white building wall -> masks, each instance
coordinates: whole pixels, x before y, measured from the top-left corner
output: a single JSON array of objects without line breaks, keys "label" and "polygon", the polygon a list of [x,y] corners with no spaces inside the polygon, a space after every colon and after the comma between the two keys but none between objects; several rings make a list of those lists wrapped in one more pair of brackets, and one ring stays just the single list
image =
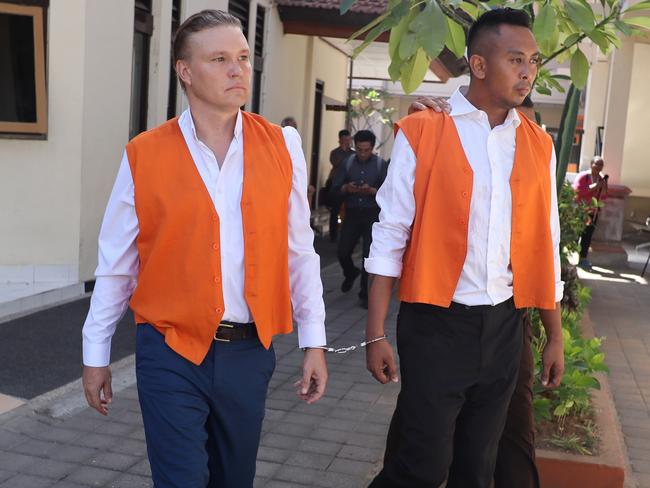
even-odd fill
[{"label": "white building wall", "polygon": [[[149,72],[148,115],[147,127],[155,127],[167,120],[168,93],[170,80],[171,56],[171,28],[172,0],[153,0],[152,5],[154,24],[151,42]],[[181,92],[180,85],[177,93]]]},{"label": "white building wall", "polygon": [[[133,39],[134,0],[107,2],[103,0],[51,0],[47,13],[47,57],[48,133],[45,141],[0,137],[0,282],[46,280],[68,282],[92,280],[97,261],[97,238],[104,211],[128,137]],[[262,114],[277,124],[285,115],[293,115],[298,121],[306,157],[309,166],[312,139],[314,87],[317,79],[325,81],[325,97],[343,102],[346,98],[347,57],[318,39],[302,36],[285,35],[276,9],[266,0],[257,0],[267,8],[266,53],[262,94]],[[154,30],[151,40],[148,105],[148,127],[154,127],[166,119],[170,64],[169,49],[171,41],[171,0],[153,0]],[[337,133],[344,125],[345,113],[325,111],[323,107],[319,185],[329,172],[328,153],[337,143]],[[227,9],[227,0],[183,0],[181,7],[181,21],[199,10],[207,8]],[[179,106],[184,97],[179,89]]]},{"label": "white building wall", "polygon": [[[124,0],[117,9],[113,3],[100,0],[86,0],[86,30],[83,103],[83,127],[80,137],[82,143],[81,170],[79,257],[80,281],[93,280],[97,259],[97,238],[104,211],[119,165],[129,133],[132,52],[134,24],[134,2]],[[164,99],[166,108],[167,85],[160,94],[155,83],[151,85],[150,92],[151,98]],[[156,66],[157,62],[152,58],[151,65]]]},{"label": "white building wall", "polygon": [[621,182],[632,189],[633,193],[636,197],[650,197],[650,168],[648,154],[648,127],[650,120],[650,93],[648,93],[648,80],[650,80],[650,44],[640,43],[635,43],[633,50],[633,57],[629,96],[630,103],[627,112],[627,121],[625,125],[624,156],[621,177]]},{"label": "white building wall", "polygon": [[[311,160],[315,89],[317,80],[324,82],[324,97],[343,103],[347,101],[348,57],[318,38],[298,35],[284,34],[282,24],[276,8],[272,8],[267,17],[266,54],[264,62],[261,114],[272,122],[279,123],[285,116],[292,116],[296,119],[301,136],[308,169],[311,170]],[[318,182],[321,187],[330,171],[329,152],[338,145],[338,131],[345,127],[345,112],[326,111],[324,106],[322,115]]]},{"label": "white building wall", "polygon": [[58,274],[64,281],[77,279],[79,251],[80,193],[80,170],[82,149],[84,84],[86,72],[86,19],[88,2],[81,0],[52,0],[48,12],[47,70],[48,96],[48,132],[46,140],[0,139],[0,282],[15,281],[34,281],[35,266],[47,273]]}]

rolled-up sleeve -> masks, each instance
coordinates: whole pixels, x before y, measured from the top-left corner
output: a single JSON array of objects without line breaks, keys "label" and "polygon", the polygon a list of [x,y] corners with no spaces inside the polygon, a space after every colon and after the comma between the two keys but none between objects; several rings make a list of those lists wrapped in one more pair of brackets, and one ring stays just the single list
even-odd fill
[{"label": "rolled-up sleeve", "polygon": [[378,222],[373,225],[372,236],[372,242],[369,257],[365,259],[364,266],[366,271],[372,274],[391,277],[400,277],[402,270],[402,258],[410,235],[416,208],[413,190],[415,178],[416,157],[406,137],[400,129],[396,136],[386,178],[376,196],[376,200],[381,210]]}]

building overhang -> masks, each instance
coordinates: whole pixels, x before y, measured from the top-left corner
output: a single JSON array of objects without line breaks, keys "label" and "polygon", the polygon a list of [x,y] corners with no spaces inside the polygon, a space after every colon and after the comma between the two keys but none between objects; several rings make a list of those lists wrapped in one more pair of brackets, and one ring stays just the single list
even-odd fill
[{"label": "building overhang", "polygon": [[[386,10],[387,0],[358,0],[349,11],[343,15],[339,14],[339,0],[278,0],[278,10],[285,34],[292,34],[347,39],[354,33],[374,20]],[[445,48],[439,57],[431,63],[430,68],[437,77],[443,82],[452,77],[457,77],[468,72],[468,65],[465,58],[457,58],[452,52]],[[390,33],[386,32],[377,38],[375,42],[388,42]],[[365,39],[364,35],[358,39]]]},{"label": "building overhang", "polygon": [[[278,11],[286,34],[291,34],[343,38],[349,38],[352,34],[366,25],[376,18],[378,14],[348,11],[345,15],[340,15],[339,10],[310,7],[302,7],[278,4]],[[388,33],[384,33],[377,40],[381,42],[388,42]]]}]

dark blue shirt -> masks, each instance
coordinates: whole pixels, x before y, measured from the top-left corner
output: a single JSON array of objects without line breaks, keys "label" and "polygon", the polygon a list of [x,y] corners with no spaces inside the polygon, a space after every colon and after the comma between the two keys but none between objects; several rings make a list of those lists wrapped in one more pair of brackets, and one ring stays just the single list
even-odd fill
[{"label": "dark blue shirt", "polygon": [[359,186],[366,184],[376,189],[380,188],[386,178],[387,166],[386,162],[378,156],[373,154],[367,161],[360,161],[355,154],[342,162],[338,168],[333,178],[332,185],[332,189],[336,194],[340,194],[342,200],[345,204],[346,208],[378,208],[375,197],[375,195],[371,195],[356,193],[341,192],[341,187],[345,184],[350,183],[354,183]]}]

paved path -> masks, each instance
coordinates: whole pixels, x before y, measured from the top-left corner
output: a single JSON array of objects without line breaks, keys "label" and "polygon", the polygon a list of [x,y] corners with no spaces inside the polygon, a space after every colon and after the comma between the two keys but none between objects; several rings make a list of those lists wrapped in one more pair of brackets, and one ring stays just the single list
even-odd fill
[{"label": "paved path", "polygon": [[[312,487],[357,488],[364,487],[380,461],[388,425],[398,390],[398,385],[382,386],[375,382],[365,370],[365,355],[361,352],[329,356],[330,380],[326,396],[316,405],[308,406],[298,400],[291,385],[299,377],[302,353],[297,346],[296,334],[276,339],[277,366],[270,385],[266,416],[258,461],[256,487],[275,488]],[[140,413],[135,386],[130,386],[116,394],[109,418],[104,418],[86,407],[70,415],[60,416],[59,404],[81,399],[80,389],[76,388],[50,403],[38,399],[0,417],[0,487],[31,488],[43,487],[74,488],[93,486],[126,488],[151,486]],[[339,293],[340,271],[336,265],[323,269],[328,319],[328,339],[336,346],[357,343],[363,338],[365,311],[358,306],[355,289],[347,295]],[[394,307],[389,323],[394,324]],[[125,381],[133,381],[128,373]]]},{"label": "paved path", "polygon": [[[387,428],[399,385],[382,386],[374,382],[365,369],[363,352],[328,357],[331,377],[327,395],[317,405],[309,406],[299,403],[291,385],[299,376],[302,352],[296,348],[296,338],[294,334],[276,340],[277,366],[271,382],[258,464],[257,487],[276,488],[321,487],[344,488],[363,488],[379,466]],[[126,488],[151,486],[137,397],[131,371],[120,379],[126,388],[117,393],[109,418],[104,418],[87,408],[78,409],[72,414],[65,414],[66,409],[82,402],[79,388],[67,388],[67,393],[51,401],[41,397],[0,417],[0,488],[65,487],[69,488],[94,486]],[[605,349],[611,369],[611,382],[638,488],[650,488],[650,286],[627,271],[606,270],[582,276],[593,291],[590,315],[597,334],[607,336]],[[365,311],[358,307],[355,291],[345,296],[338,291],[340,272],[335,265],[323,269],[328,319],[328,337],[334,345],[348,345],[362,340]],[[393,304],[388,331],[393,336],[395,308]],[[132,368],[127,360],[125,369]]]},{"label": "paved path", "polygon": [[606,361],[610,368],[610,383],[613,393],[631,463],[632,472],[639,488],[650,488],[650,287],[645,279],[639,278],[638,265],[633,269],[619,269],[603,266],[594,268],[592,273],[579,272],[583,282],[592,289],[592,300],[589,308],[590,316],[596,334],[607,337],[604,346]]}]

